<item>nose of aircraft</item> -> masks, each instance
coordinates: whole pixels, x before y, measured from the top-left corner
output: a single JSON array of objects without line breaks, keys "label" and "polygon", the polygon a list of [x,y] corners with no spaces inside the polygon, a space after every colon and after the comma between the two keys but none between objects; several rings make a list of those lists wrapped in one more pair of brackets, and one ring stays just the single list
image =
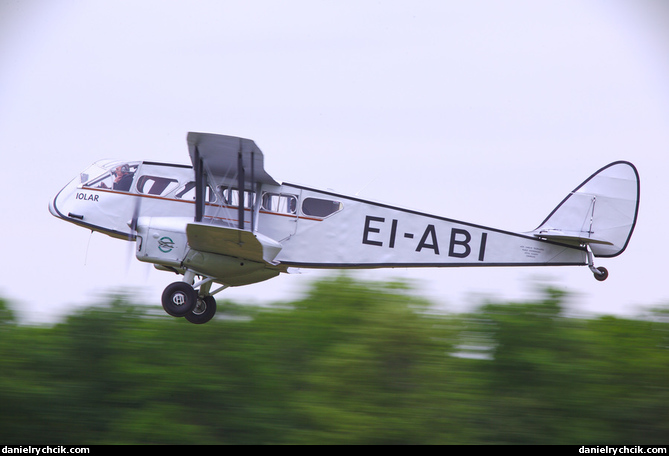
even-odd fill
[{"label": "nose of aircraft", "polygon": [[54,200],[51,200],[48,205],[49,211],[53,216],[58,217],[60,217],[59,216],[55,208],[55,197]]},{"label": "nose of aircraft", "polygon": [[[56,217],[79,226],[106,234],[119,239],[131,240],[135,237],[131,226],[129,230],[128,222],[133,216],[133,195],[125,191],[119,191],[111,188],[111,178],[108,169],[98,176],[109,180],[109,184],[95,180],[97,175],[93,175],[93,180],[88,179],[89,173],[83,173],[65,186],[49,203],[49,212]],[[93,182],[89,186],[88,182]]]},{"label": "nose of aircraft", "polygon": [[76,189],[76,179],[72,181],[56,194],[53,199],[49,203],[49,212],[56,217],[64,219],[68,219],[72,215],[68,216],[69,211],[66,210],[67,201],[73,199],[74,193]]}]

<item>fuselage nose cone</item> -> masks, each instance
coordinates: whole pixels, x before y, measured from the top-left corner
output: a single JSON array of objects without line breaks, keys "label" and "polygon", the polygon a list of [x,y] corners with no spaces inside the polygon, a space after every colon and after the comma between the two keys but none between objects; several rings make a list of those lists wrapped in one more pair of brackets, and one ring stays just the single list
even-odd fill
[{"label": "fuselage nose cone", "polygon": [[50,201],[48,206],[49,208],[49,212],[54,216],[59,217],[59,215],[55,207],[55,197],[54,200],[52,200]]}]

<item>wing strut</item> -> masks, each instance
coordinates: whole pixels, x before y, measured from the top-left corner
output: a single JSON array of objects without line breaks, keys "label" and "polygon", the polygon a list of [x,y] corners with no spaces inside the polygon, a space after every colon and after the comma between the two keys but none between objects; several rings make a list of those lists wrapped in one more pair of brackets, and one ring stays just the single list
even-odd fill
[{"label": "wing strut", "polygon": [[245,197],[244,199],[245,193],[245,173],[243,161],[242,148],[241,141],[240,141],[238,157],[237,165],[238,185],[239,198],[238,211],[238,226],[240,230],[244,230],[244,223],[245,203],[244,205]]},{"label": "wing strut", "polygon": [[203,163],[196,145],[193,160],[195,173],[196,185],[195,217],[194,222],[201,222],[204,214],[205,198],[205,188]]},{"label": "wing strut", "polygon": [[[244,160],[241,140],[240,140],[237,164],[237,173],[239,198],[238,211],[238,226],[240,230],[244,230],[246,202],[245,194],[246,192],[246,170],[244,166]],[[251,227],[250,231],[255,231],[255,199],[251,200],[253,194],[256,190],[255,187],[255,153],[252,149],[250,163],[251,169],[249,197],[250,201],[251,217],[250,223]]]},{"label": "wing strut", "polygon": [[255,151],[251,150],[251,175],[250,186],[251,190],[250,197],[251,216],[250,231],[254,232],[256,231],[255,220],[256,206],[258,199],[258,195],[259,191],[255,187]]}]

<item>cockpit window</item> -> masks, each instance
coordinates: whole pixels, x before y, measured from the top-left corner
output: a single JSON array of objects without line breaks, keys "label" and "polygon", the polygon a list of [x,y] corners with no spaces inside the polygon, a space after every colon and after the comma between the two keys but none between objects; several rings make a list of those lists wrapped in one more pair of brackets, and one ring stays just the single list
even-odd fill
[{"label": "cockpit window", "polygon": [[109,189],[120,191],[130,191],[138,164],[118,163],[100,164],[94,165],[81,175],[81,180],[85,181],[95,169],[101,170],[105,170],[103,173],[83,184],[83,187]]},{"label": "cockpit window", "polygon": [[137,192],[152,195],[163,196],[171,192],[178,186],[178,180],[163,177],[143,175],[137,180]]},{"label": "cockpit window", "polygon": [[338,201],[315,198],[305,198],[302,204],[302,212],[307,216],[326,217],[339,211],[343,208],[342,203]]}]

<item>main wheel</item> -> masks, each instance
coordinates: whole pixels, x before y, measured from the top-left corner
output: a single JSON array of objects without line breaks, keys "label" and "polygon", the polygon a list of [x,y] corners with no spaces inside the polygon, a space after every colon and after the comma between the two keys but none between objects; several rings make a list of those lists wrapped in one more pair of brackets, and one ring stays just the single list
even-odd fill
[{"label": "main wheel", "polygon": [[202,324],[211,320],[214,316],[216,312],[216,300],[211,296],[197,297],[197,303],[191,312],[185,315],[185,319],[190,322],[196,324]]},{"label": "main wheel", "polygon": [[193,310],[197,301],[197,293],[190,284],[183,282],[174,282],[166,287],[162,295],[162,305],[165,311],[170,315],[176,317],[181,317],[187,314]]},{"label": "main wheel", "polygon": [[594,273],[594,275],[595,279],[599,281],[603,281],[607,279],[609,274],[607,269],[604,267],[599,267],[595,268],[600,272],[600,274]]}]

